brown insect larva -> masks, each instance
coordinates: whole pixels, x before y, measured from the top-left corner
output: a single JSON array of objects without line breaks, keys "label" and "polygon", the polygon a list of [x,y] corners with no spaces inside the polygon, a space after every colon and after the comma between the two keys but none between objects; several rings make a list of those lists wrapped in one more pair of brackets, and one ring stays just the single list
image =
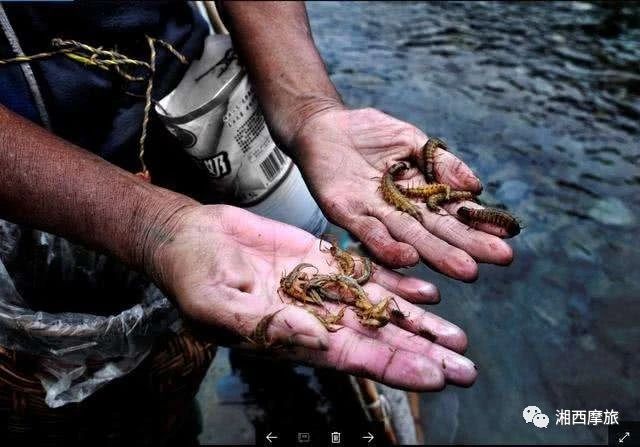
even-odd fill
[{"label": "brown insect larva", "polygon": [[431,196],[427,199],[427,205],[428,209],[432,211],[436,211],[440,208],[440,204],[444,202],[453,202],[465,200],[473,200],[475,197],[471,192],[454,190],[449,193],[448,196],[444,193],[435,194]]},{"label": "brown insect larva", "polygon": [[335,235],[329,234],[325,234],[321,236],[321,241],[327,241],[331,245],[328,249],[320,247],[320,250],[324,252],[328,251],[337,262],[342,273],[349,276],[353,275],[355,267],[355,261],[350,253],[341,249]]},{"label": "brown insect larva", "polygon": [[405,188],[399,187],[400,192],[408,197],[417,198],[421,198],[425,200],[431,196],[435,194],[445,193],[448,196],[450,193],[451,189],[450,185],[439,183],[430,184],[414,187]]},{"label": "brown insect larva", "polygon": [[282,308],[272,313],[267,315],[266,315],[259,321],[251,335],[248,337],[246,337],[249,341],[261,347],[266,348],[270,346],[271,344],[268,338],[267,331],[269,326],[276,315],[285,308]]},{"label": "brown insect larva", "polygon": [[342,295],[339,293],[329,289],[327,285],[323,287],[318,287],[316,286],[308,288],[308,295],[316,297],[320,297],[320,299],[324,299],[336,302],[345,301]]},{"label": "brown insect larva", "polygon": [[355,311],[359,318],[359,321],[363,326],[371,328],[377,328],[384,327],[391,319],[391,310],[389,307],[391,301],[395,301],[392,297],[388,297],[376,304],[371,303],[368,299],[356,302],[356,307]]},{"label": "brown insect larva", "polygon": [[[367,294],[360,284],[352,277],[340,274],[317,274],[309,281],[307,289],[317,289],[321,296],[331,300],[342,301],[349,304],[354,301],[367,299]],[[336,293],[326,289],[330,286],[337,286],[340,292],[345,291],[347,294]]]},{"label": "brown insect larva", "polygon": [[353,276],[357,283],[362,285],[368,281],[371,276],[373,268],[372,263],[370,259],[364,256],[359,257],[361,265],[361,272],[359,276]]},{"label": "brown insect larva", "polygon": [[428,139],[428,140],[422,149],[422,157],[424,165],[424,171],[423,173],[427,182],[436,182],[435,169],[435,153],[437,148],[440,148],[446,151],[448,148],[446,144],[441,140],[433,137]]},{"label": "brown insect larva", "polygon": [[412,203],[409,199],[400,192],[394,181],[394,176],[403,171],[409,169],[409,164],[406,162],[397,162],[388,168],[382,178],[381,185],[381,190],[385,201],[397,209],[410,215],[422,223],[422,217],[417,206]]},{"label": "brown insect larva", "polygon": [[348,306],[343,306],[336,315],[332,314],[325,309],[324,310],[324,314],[321,314],[318,310],[312,309],[307,309],[310,313],[316,317],[325,327],[329,332],[335,332],[343,327],[337,326],[343,318],[345,311]]},{"label": "brown insect larva", "polygon": [[303,263],[298,265],[287,275],[282,278],[281,277],[279,290],[283,291],[287,295],[301,302],[308,302],[318,304],[322,304],[321,299],[315,295],[308,295],[304,287],[299,283],[303,283],[308,280],[306,273],[302,272],[306,268],[314,268],[317,272],[317,268],[311,264]]},{"label": "brown insect larva", "polygon": [[296,266],[289,274],[281,278],[280,284],[282,288],[286,290],[292,288],[294,284],[302,274],[302,271],[306,268],[314,268],[317,272],[317,268],[311,264],[307,263],[301,263]]},{"label": "brown insect larva", "polygon": [[507,212],[506,211],[494,208],[486,208],[478,209],[466,207],[463,206],[458,209],[457,214],[462,221],[469,224],[482,223],[492,224],[504,229],[508,234],[510,236],[514,236],[520,233],[520,225],[516,218]]},{"label": "brown insect larva", "polygon": [[435,342],[438,338],[436,334],[425,328],[424,328],[420,330],[419,331],[419,335],[428,340],[432,342]]}]

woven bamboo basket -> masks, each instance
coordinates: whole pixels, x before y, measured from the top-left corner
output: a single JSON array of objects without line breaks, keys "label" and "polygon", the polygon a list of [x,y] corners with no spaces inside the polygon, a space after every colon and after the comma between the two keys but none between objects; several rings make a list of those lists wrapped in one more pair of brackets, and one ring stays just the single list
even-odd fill
[{"label": "woven bamboo basket", "polygon": [[55,409],[47,406],[44,401],[45,393],[40,382],[35,376],[37,359],[25,354],[0,348],[0,445],[62,445],[84,443],[99,445],[171,445],[177,443],[189,445],[197,442],[197,419],[194,415],[193,399],[206,372],[215,354],[215,345],[197,339],[186,330],[178,334],[168,334],[158,339],[149,355],[132,373],[109,384],[80,403],[67,405]]}]

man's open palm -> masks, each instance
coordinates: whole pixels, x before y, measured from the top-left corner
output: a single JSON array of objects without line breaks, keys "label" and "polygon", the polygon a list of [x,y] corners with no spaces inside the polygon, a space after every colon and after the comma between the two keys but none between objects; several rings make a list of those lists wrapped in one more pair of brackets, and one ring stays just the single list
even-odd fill
[{"label": "man's open palm", "polygon": [[[241,209],[227,206],[196,206],[184,211],[178,220],[171,240],[159,249],[156,258],[159,281],[169,293],[173,295],[182,311],[212,334],[218,334],[250,348],[262,348],[247,341],[264,316],[277,312],[268,328],[267,338],[272,344],[285,346],[270,351],[272,355],[317,366],[330,367],[354,374],[363,375],[393,386],[416,390],[440,389],[447,382],[468,386],[475,380],[476,372],[473,363],[459,354],[466,348],[466,336],[459,328],[411,303],[433,303],[439,300],[437,289],[431,284],[377,267],[371,279],[364,287],[373,303],[390,296],[395,298],[406,318],[377,330],[368,329],[361,325],[352,310],[347,310],[342,322],[346,327],[331,333],[311,314],[287,297],[279,298],[278,289],[281,277],[300,263],[312,263],[322,272],[337,272],[337,267],[328,253],[320,251],[318,239],[297,228],[257,216]],[[329,309],[335,314],[340,306],[328,303]]]},{"label": "man's open palm", "polygon": [[[506,236],[506,231],[485,224],[476,231],[454,218],[456,209],[461,206],[479,207],[474,202],[467,202],[445,205],[446,213],[430,212],[421,204],[423,223],[387,204],[379,191],[380,180],[386,168],[398,160],[411,160],[416,165],[422,160],[420,151],[428,137],[414,126],[372,109],[348,110],[339,108],[322,112],[311,118],[299,132],[294,142],[298,162],[314,196],[327,216],[338,225],[348,230],[364,243],[377,259],[391,267],[405,267],[414,265],[421,259],[437,270],[454,278],[471,281],[477,277],[477,262],[509,264],[513,257],[511,248],[497,236]],[[438,181],[449,184],[454,188],[479,193],[482,187],[479,181],[465,164],[449,152],[438,149],[435,158],[435,170]],[[400,183],[417,186],[426,183],[421,172],[415,167],[407,172]]]}]

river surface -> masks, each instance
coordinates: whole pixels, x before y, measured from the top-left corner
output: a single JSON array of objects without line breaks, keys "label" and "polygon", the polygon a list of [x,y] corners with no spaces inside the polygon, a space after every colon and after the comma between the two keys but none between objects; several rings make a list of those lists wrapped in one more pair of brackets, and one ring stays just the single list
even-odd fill
[{"label": "river surface", "polygon": [[[313,33],[332,78],[347,104],[354,107],[374,107],[419,126],[428,134],[443,137],[485,182],[484,202],[504,205],[524,220],[527,228],[512,242],[517,257],[510,267],[482,266],[478,282],[464,285],[418,266],[410,272],[437,283],[444,299],[433,311],[464,327],[470,339],[469,356],[481,367],[478,381],[471,389],[447,388],[444,392],[422,395],[423,424],[429,443],[606,443],[607,427],[556,426],[556,410],[618,410],[621,419],[640,420],[639,352],[640,342],[640,245],[638,238],[640,227],[640,4],[602,6],[589,3],[521,3],[485,2],[461,3],[308,3]],[[547,430],[523,423],[522,409],[536,404],[551,420]]]}]

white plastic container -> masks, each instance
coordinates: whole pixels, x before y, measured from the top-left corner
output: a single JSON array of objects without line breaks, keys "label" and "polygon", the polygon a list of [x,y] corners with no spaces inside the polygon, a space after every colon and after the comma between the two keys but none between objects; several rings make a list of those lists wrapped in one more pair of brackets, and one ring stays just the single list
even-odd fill
[{"label": "white plastic container", "polygon": [[227,35],[209,35],[201,59],[193,61],[176,89],[156,104],[156,111],[171,133],[180,140],[184,149],[192,158],[197,169],[205,171],[208,177],[208,189],[213,202],[222,198],[224,202],[245,208],[260,215],[291,224],[317,235],[325,230],[327,222],[308,190],[299,171],[290,158],[277,147],[270,135],[256,98],[245,71],[239,64],[230,39]]}]

